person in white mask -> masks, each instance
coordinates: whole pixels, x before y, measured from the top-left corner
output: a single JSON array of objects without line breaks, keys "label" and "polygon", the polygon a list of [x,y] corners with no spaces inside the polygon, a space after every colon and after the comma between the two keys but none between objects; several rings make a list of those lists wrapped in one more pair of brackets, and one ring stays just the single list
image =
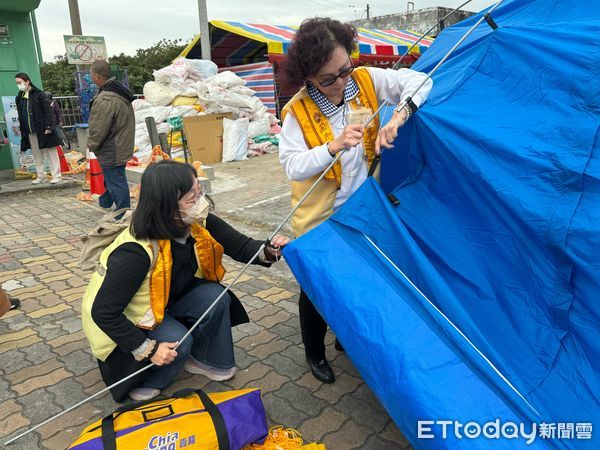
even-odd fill
[{"label": "person in white mask", "polygon": [[[224,288],[220,283],[226,273],[222,261],[223,253],[242,263],[248,262],[264,242],[247,237],[210,212],[211,204],[204,195],[193,168],[189,165],[172,161],[162,161],[148,167],[142,177],[139,202],[129,226],[102,252],[98,271],[93,274],[83,299],[82,312],[83,327],[99,366],[104,383],[110,385],[151,362],[156,365],[111,391],[115,400],[122,401],[127,395],[137,401],[154,398],[173,381],[181,369],[206,376],[211,380],[222,381],[232,378],[236,372],[231,327],[249,321],[243,306],[233,292],[226,293],[189,337],[176,348],[177,344],[188,330],[222,292]],[[282,248],[290,241],[286,236],[276,236],[254,263],[268,267],[280,257]]]},{"label": "person in white mask", "polygon": [[46,159],[48,162],[52,177],[50,183],[55,184],[61,182],[60,162],[57,147],[61,142],[58,136],[54,131],[54,123],[49,100],[45,94],[33,84],[29,76],[25,73],[17,73],[15,78],[16,85],[19,91],[15,99],[17,108],[21,135],[21,153],[31,149],[38,177],[32,183],[37,184],[46,183]]}]

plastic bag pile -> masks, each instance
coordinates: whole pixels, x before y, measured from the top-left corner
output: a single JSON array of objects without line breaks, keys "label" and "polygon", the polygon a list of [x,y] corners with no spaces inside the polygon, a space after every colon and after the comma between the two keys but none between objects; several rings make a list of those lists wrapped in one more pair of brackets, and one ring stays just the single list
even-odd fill
[{"label": "plastic bag pile", "polygon": [[245,86],[246,81],[229,71],[218,73],[217,66],[212,61],[177,58],[172,64],[153,73],[155,81],[146,82],[143,90],[144,98],[133,101],[136,123],[135,141],[136,149],[135,156],[142,166],[148,163],[152,154],[152,148],[145,121],[146,117],[154,117],[159,133],[166,133],[173,158],[183,158],[182,131],[170,125],[178,122],[178,118],[207,114],[233,113],[234,120],[224,119],[224,132],[223,161],[230,161],[246,159],[247,155],[254,156],[278,150],[279,121],[267,109],[252,89]]}]

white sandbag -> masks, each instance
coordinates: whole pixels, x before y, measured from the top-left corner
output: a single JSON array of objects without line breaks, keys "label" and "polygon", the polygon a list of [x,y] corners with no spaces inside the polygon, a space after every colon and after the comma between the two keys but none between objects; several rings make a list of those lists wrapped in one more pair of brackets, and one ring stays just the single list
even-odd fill
[{"label": "white sandbag", "polygon": [[253,118],[256,113],[256,117],[260,117],[266,110],[262,102],[257,97],[239,94],[230,90],[224,89],[208,81],[206,82],[198,82],[197,86],[199,102],[208,113],[218,114],[220,113],[233,112],[240,116],[251,117]]},{"label": "white sandbag", "polygon": [[152,104],[156,106],[168,106],[179,93],[167,85],[161,83],[155,82],[150,81],[145,84],[143,90],[144,96],[147,101]]},{"label": "white sandbag", "polygon": [[174,59],[172,64],[163,68],[153,72],[153,75],[156,81],[168,84],[175,81],[183,82],[187,80],[197,81],[206,79],[216,75],[218,71],[217,66],[214,62],[205,60],[188,59],[181,57]]},{"label": "white sandbag", "polygon": [[223,122],[223,156],[222,161],[225,162],[243,160],[247,159],[248,133],[249,119],[242,119],[232,120],[224,117]]},{"label": "white sandbag", "polygon": [[198,77],[197,80],[204,80],[213,76],[217,75],[218,71],[217,65],[213,62],[209,60],[199,59],[189,59],[187,60],[192,67],[192,72],[196,73]]},{"label": "white sandbag", "polygon": [[134,110],[135,120],[136,124],[144,123],[147,117],[154,117],[156,123],[165,122],[168,117],[172,114],[172,106],[151,106],[149,107],[145,107],[142,109]]},{"label": "white sandbag", "polygon": [[265,115],[257,120],[253,120],[249,122],[248,137],[251,139],[259,135],[268,134],[270,129],[270,120],[269,115]]},{"label": "white sandbag", "polygon": [[143,99],[136,99],[132,101],[132,106],[135,112],[136,111],[141,110],[154,107],[154,106],[147,101]]},{"label": "white sandbag", "polygon": [[229,89],[238,86],[245,86],[246,81],[230,71],[224,71],[212,77],[207,79],[206,82],[220,87],[224,89]]},{"label": "white sandbag", "polygon": [[135,146],[137,149],[137,153],[143,153],[147,152],[151,150],[151,146],[147,128],[144,122],[139,124],[136,124],[135,129]]}]

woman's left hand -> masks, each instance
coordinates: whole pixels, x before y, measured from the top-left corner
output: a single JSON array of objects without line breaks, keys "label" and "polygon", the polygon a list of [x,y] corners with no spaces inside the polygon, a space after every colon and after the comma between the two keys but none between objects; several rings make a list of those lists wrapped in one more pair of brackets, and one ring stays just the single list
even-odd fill
[{"label": "woman's left hand", "polygon": [[393,143],[398,133],[398,129],[403,126],[407,119],[407,113],[403,108],[400,112],[394,112],[393,116],[385,126],[380,129],[375,144],[375,152],[378,156],[381,151],[381,147],[388,148],[386,149],[393,148]]},{"label": "woman's left hand", "polygon": [[290,238],[280,235],[276,235],[270,242],[271,245],[265,247],[265,254],[269,260],[273,261],[277,261],[281,258],[282,248],[290,242]]}]

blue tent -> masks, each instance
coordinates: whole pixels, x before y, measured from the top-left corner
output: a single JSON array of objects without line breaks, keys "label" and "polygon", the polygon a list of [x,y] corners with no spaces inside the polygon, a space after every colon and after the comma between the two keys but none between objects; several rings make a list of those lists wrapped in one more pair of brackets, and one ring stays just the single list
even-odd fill
[{"label": "blue tent", "polygon": [[[515,0],[504,3],[492,13],[497,30],[483,22],[434,76],[434,87],[426,105],[402,128],[394,150],[383,153],[381,186],[370,178],[332,218],[286,247],[285,256],[296,277],[346,348],[349,357],[415,448],[596,448],[600,448],[600,179],[600,3],[596,0]],[[480,16],[476,16],[445,30],[414,67],[427,73]],[[387,196],[391,193],[400,202],[395,206]]]}]

